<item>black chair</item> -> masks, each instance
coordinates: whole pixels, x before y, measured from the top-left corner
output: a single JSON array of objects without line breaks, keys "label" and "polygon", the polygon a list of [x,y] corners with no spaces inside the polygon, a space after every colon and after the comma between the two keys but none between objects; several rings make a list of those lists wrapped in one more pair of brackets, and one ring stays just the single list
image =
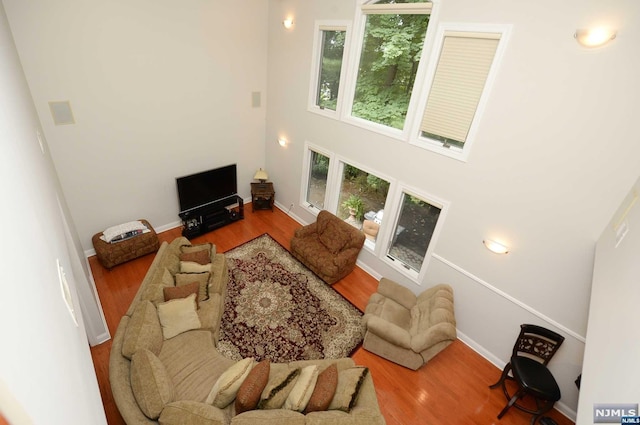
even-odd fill
[{"label": "black chair", "polygon": [[[528,324],[523,324],[517,340],[513,348],[512,357],[505,367],[498,382],[490,386],[490,388],[502,387],[508,402],[502,411],[497,416],[499,420],[512,406],[533,415],[530,424],[534,425],[541,416],[552,408],[556,401],[560,400],[561,393],[556,381],[546,366],[564,341],[564,337],[552,331],[539,326]],[[528,395],[535,399],[536,410],[518,403],[518,401]],[[506,385],[506,380],[512,380],[517,383],[518,389],[513,395],[509,394]]]}]

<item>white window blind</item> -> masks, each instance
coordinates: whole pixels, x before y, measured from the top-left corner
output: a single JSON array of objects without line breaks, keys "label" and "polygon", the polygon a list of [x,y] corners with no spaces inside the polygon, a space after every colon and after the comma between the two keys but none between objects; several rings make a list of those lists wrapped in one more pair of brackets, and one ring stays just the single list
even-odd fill
[{"label": "white window blind", "polygon": [[444,33],[440,56],[431,88],[427,101],[420,129],[427,137],[431,136],[446,141],[453,141],[460,145],[464,144],[473,120],[501,37],[501,33],[482,33],[449,31]]}]

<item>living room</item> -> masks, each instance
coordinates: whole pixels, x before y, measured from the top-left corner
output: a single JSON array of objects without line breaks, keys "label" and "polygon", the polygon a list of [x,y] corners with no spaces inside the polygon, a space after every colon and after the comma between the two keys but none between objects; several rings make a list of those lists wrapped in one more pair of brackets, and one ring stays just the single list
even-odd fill
[{"label": "living room", "polygon": [[[46,235],[46,241],[64,252],[66,244],[49,240],[77,240],[65,254],[48,255],[47,266],[59,256],[70,270],[91,249],[90,236],[108,226],[144,216],[161,231],[178,225],[175,177],[231,163],[238,163],[240,195],[247,198],[254,171],[265,167],[276,190],[276,204],[303,224],[314,220],[301,201],[305,141],[348,162],[358,164],[449,203],[447,214],[428,263],[425,280],[416,281],[389,265],[374,252],[363,250],[359,261],[371,274],[390,277],[417,292],[435,283],[448,282],[456,289],[456,312],[461,339],[498,365],[506,361],[519,324],[533,320],[561,330],[568,338],[554,370],[562,388],[567,413],[576,412],[579,393],[573,382],[581,371],[589,308],[595,243],[638,176],[638,146],[630,137],[638,60],[632,40],[640,40],[638,29],[629,23],[640,11],[633,1],[612,2],[578,1],[537,4],[535,15],[528,6],[503,2],[482,3],[460,0],[435,2],[433,26],[443,23],[501,24],[513,26],[467,160],[463,162],[344,122],[308,112],[314,30],[317,21],[354,21],[357,3],[338,0],[202,2],[113,2],[98,5],[61,2],[2,0],[11,32],[3,41],[15,44],[21,62],[14,67],[25,74],[29,92],[9,95],[3,106],[13,118],[17,103],[38,114],[11,120],[30,129],[30,141],[38,127],[52,165],[30,151],[25,161],[9,154],[3,182],[12,182],[30,170],[32,178],[54,165],[61,188],[59,199],[71,235],[60,230],[60,217],[41,217],[45,210],[60,209],[48,188],[27,220],[44,224],[8,229],[15,247]],[[589,51],[572,38],[576,29],[604,23],[618,29],[618,36],[607,46]],[[59,126],[53,124],[48,101],[70,101],[75,124]],[[481,241],[501,237],[511,251],[501,257],[486,250]],[[71,374],[78,386],[86,386],[80,371],[92,373],[86,358],[81,369]],[[26,208],[20,214],[5,210],[7,223],[24,222]],[[3,376],[22,401],[28,389],[14,387],[17,381]],[[44,299],[37,314],[43,321],[50,320]],[[294,26],[286,31],[281,22],[291,15]],[[30,293],[37,292],[37,279],[29,280]],[[14,192],[8,191],[19,200],[28,194]],[[276,141],[286,139],[284,148]]]}]

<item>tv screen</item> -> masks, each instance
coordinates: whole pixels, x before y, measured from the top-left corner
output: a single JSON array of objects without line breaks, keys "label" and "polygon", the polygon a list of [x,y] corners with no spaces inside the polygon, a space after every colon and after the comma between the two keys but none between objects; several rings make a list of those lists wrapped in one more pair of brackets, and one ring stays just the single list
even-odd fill
[{"label": "tv screen", "polygon": [[197,207],[203,206],[214,202],[237,194],[237,169],[236,164],[235,164],[177,178],[176,181],[180,207],[180,212],[182,213]]}]

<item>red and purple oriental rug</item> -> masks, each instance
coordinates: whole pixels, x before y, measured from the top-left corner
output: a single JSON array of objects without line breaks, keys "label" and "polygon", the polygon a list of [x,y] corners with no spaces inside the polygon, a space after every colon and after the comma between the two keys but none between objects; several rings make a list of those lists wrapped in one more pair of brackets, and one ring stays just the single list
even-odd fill
[{"label": "red and purple oriental rug", "polygon": [[297,260],[283,247],[268,235],[265,234],[225,253],[229,270],[229,281],[222,320],[218,349],[223,355],[236,360],[247,357],[253,357],[257,360],[268,359],[274,362],[287,362],[297,360],[348,357],[362,342],[364,332],[361,322],[362,312],[324,282]]}]

